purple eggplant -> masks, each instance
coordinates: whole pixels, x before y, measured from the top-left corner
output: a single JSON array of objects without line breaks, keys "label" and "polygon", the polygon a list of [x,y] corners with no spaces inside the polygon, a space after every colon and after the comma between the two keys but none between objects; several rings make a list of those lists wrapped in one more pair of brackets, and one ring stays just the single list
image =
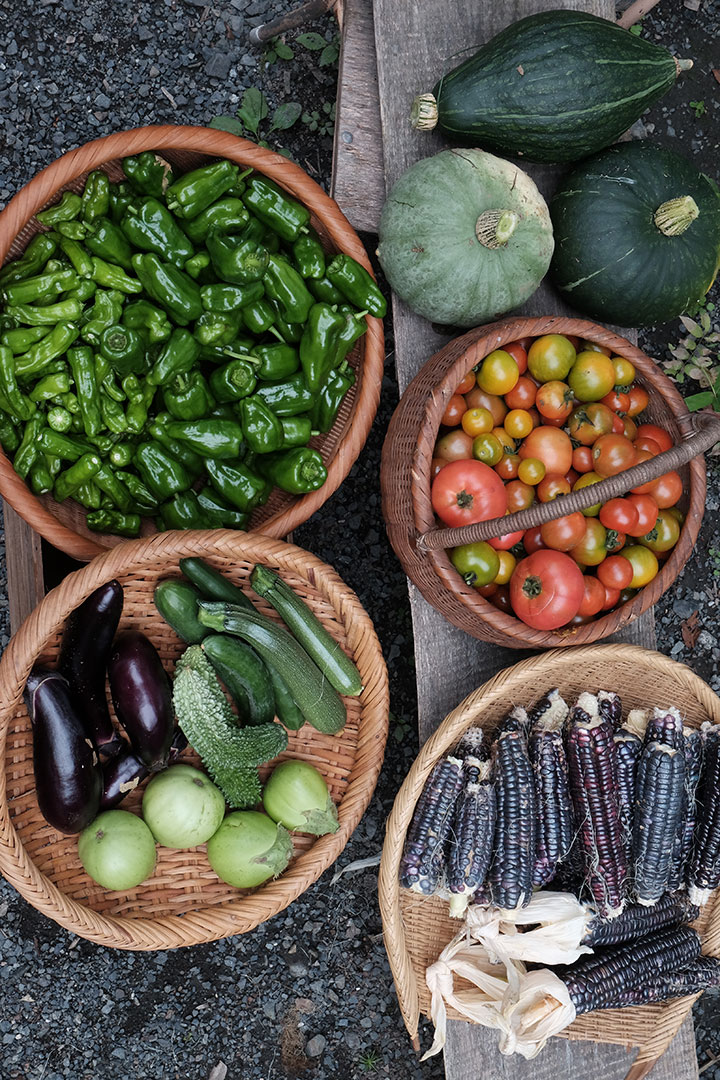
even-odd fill
[{"label": "purple eggplant", "polygon": [[[124,749],[117,755],[103,764],[103,789],[100,805],[101,810],[110,809],[119,803],[149,775],[149,769],[137,756],[130,746],[124,745]],[[187,738],[179,727],[177,727],[168,756],[167,765],[172,764],[187,745]]]},{"label": "purple eggplant", "polygon": [[82,722],[74,706],[67,680],[57,671],[34,669],[26,682],[24,698],[31,719],[33,734],[34,768],[38,804],[43,815],[50,825],[62,833],[71,834],[80,832],[97,816],[102,789],[102,775],[96,751],[86,733]]},{"label": "purple eggplant", "polygon": [[111,693],[117,719],[127,733],[135,753],[151,772],[158,771],[166,765],[175,727],[170,682],[155,648],[146,636],[135,630],[126,630],[115,639],[109,658],[108,671]]},{"label": "purple eggplant", "polygon": [[68,681],[75,706],[91,739],[100,753],[110,756],[120,752],[122,741],[113,727],[109,712],[105,688],[105,678],[108,659],[123,607],[123,589],[118,581],[114,580],[99,587],[69,616],[64,630],[59,658],[59,669]]}]

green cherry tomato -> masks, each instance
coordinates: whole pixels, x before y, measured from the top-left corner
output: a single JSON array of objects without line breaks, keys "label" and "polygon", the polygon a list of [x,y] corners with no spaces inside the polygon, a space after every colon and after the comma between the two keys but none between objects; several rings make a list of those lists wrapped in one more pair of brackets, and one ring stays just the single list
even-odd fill
[{"label": "green cherry tomato", "polygon": [[472,456],[476,459],[490,466],[496,466],[503,456],[503,448],[498,438],[490,432],[477,435],[472,441]]},{"label": "green cherry tomato", "polygon": [[528,352],[528,371],[540,384],[556,380],[565,381],[576,360],[576,350],[568,338],[557,334],[549,334],[537,338],[532,344]]},{"label": "green cherry tomato", "polygon": [[588,517],[585,534],[577,545],[570,550],[571,557],[581,566],[585,567],[598,565],[607,557],[606,536],[606,529],[596,517]]},{"label": "green cherry tomato", "polygon": [[462,577],[466,584],[476,588],[480,588],[493,582],[499,573],[500,567],[500,560],[497,551],[484,541],[459,546],[451,549],[450,554],[451,561]]},{"label": "green cherry tomato", "polygon": [[669,511],[662,508],[658,513],[657,520],[653,529],[647,534],[639,539],[638,543],[654,552],[666,552],[673,548],[679,539],[680,529],[680,524],[676,517]]},{"label": "green cherry tomato", "polygon": [[600,401],[612,390],[615,383],[615,373],[613,365],[610,359],[602,353],[591,351],[583,351],[579,353],[569,373],[567,381],[577,400],[583,402]]},{"label": "green cherry tomato", "polygon": [[628,587],[634,589],[640,588],[648,584],[657,575],[659,567],[658,561],[653,551],[646,547],[636,544],[622,549],[620,556],[628,560],[631,564],[633,571],[633,576]]}]

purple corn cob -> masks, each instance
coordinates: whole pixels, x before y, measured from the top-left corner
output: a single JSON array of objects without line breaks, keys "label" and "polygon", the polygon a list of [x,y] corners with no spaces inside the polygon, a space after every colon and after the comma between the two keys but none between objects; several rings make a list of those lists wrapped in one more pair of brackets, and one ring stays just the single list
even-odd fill
[{"label": "purple corn cob", "polygon": [[614,741],[616,753],[619,811],[624,847],[629,862],[632,842],[632,823],[635,793],[635,785],[637,765],[643,746],[643,739],[649,715],[645,710],[632,710],[623,726],[616,731]]},{"label": "purple corn cob", "polygon": [[606,1007],[623,1008],[632,1005],[648,1004],[661,1001],[698,994],[709,988],[720,986],[720,959],[708,956],[701,956],[678,970],[658,975],[638,990],[622,993]]},{"label": "purple corn cob", "polygon": [[465,759],[464,766],[468,779],[457,801],[453,816],[448,853],[446,859],[446,885],[451,894],[450,913],[451,917],[462,917],[469,900],[484,882],[492,855],[496,810],[494,789],[489,779],[490,763],[470,757]]},{"label": "purple corn cob", "polygon": [[611,917],[620,914],[624,901],[624,887],[627,869],[619,812],[616,756],[611,722],[600,717],[597,699],[594,695],[582,693],[572,711],[567,746],[571,798],[584,856],[586,877],[599,914]]},{"label": "purple corn cob", "polygon": [[599,712],[603,718],[609,720],[615,732],[619,729],[622,723],[622,703],[619,696],[616,692],[600,690],[597,694]]},{"label": "purple corn cob", "polygon": [[677,708],[672,707],[668,709],[655,708],[648,722],[645,735],[645,744],[652,742],[658,742],[663,743],[675,749],[681,749],[683,741],[683,720]]},{"label": "purple corn cob", "polygon": [[447,757],[438,762],[433,769],[417,802],[411,823],[407,833],[404,852],[400,863],[399,878],[401,886],[426,895],[434,894],[445,865],[444,849],[450,831],[454,806],[463,785],[462,761],[453,757]]},{"label": "purple corn cob", "polygon": [[482,760],[487,757],[483,728],[478,726],[472,726],[466,730],[454,754],[454,756],[463,760],[469,757]]},{"label": "purple corn cob", "polygon": [[489,877],[492,900],[496,906],[511,909],[528,905],[532,895],[532,879],[536,839],[537,819],[532,768],[528,757],[524,733],[527,715],[524,709],[514,708],[501,727],[493,747],[493,772],[496,800],[496,821],[492,860]]},{"label": "purple corn cob", "polygon": [[667,884],[668,891],[673,891],[682,887],[686,878],[687,865],[691,849],[696,815],[696,791],[702,763],[702,736],[700,730],[684,727],[682,748],[685,761],[685,782],[682,814],[674,839],[671,869]]},{"label": "purple corn cob", "polygon": [[533,771],[538,818],[536,846],[533,873],[533,886],[541,886],[553,880],[558,864],[568,856],[574,835],[573,816],[568,783],[568,771],[562,733],[569,709],[557,690],[553,690],[543,698],[531,713],[532,723],[528,741],[529,756]]},{"label": "purple corn cob", "polygon": [[701,730],[703,742],[703,758],[696,802],[697,812],[688,876],[689,894],[691,901],[699,906],[704,906],[712,891],[720,884],[720,725],[704,724]]},{"label": "purple corn cob", "polygon": [[694,921],[699,916],[699,909],[690,903],[686,892],[678,894],[666,894],[655,906],[635,905],[628,905],[617,918],[609,920],[596,917],[589,923],[582,942],[597,947],[603,947],[638,940],[668,928],[680,926]]},{"label": "purple corn cob", "polygon": [[633,817],[632,852],[632,875],[634,895],[640,904],[654,905],[660,899],[667,888],[671,867],[674,839],[682,816],[685,779],[685,761],[682,748],[675,748],[664,742],[648,741],[643,749],[637,768],[635,805]]}]

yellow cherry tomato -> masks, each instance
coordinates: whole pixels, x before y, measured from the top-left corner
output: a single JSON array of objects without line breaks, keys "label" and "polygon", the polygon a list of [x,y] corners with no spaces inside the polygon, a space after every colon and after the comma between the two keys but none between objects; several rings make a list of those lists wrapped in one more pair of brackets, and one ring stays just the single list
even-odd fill
[{"label": "yellow cherry tomato", "polygon": [[515,557],[509,550],[502,550],[497,552],[500,565],[499,570],[492,584],[506,584],[509,582],[517,562]]},{"label": "yellow cherry tomato", "polygon": [[461,424],[464,431],[472,437],[492,431],[494,424],[494,419],[492,414],[487,408],[479,407],[468,409],[462,416]]},{"label": "yellow cherry tomato", "polygon": [[527,410],[521,409],[512,409],[505,418],[503,424],[505,431],[514,439],[522,439],[533,430],[533,420],[531,415]]},{"label": "yellow cherry tomato", "polygon": [[659,564],[656,555],[649,548],[636,544],[622,549],[619,554],[630,562],[633,570],[633,577],[630,583],[629,588],[638,589],[648,584],[658,574]]},{"label": "yellow cherry tomato", "polygon": [[520,376],[518,365],[514,358],[508,353],[500,349],[492,352],[484,359],[477,375],[477,383],[480,388],[487,393],[495,395],[503,395],[513,389]]},{"label": "yellow cherry tomato", "polygon": [[611,361],[614,369],[616,386],[630,386],[633,382],[636,374],[634,365],[624,357],[618,356],[612,356]]},{"label": "yellow cherry tomato", "polygon": [[540,483],[546,474],[546,468],[543,462],[536,458],[527,458],[522,460],[518,470],[518,478],[526,484],[534,486]]}]

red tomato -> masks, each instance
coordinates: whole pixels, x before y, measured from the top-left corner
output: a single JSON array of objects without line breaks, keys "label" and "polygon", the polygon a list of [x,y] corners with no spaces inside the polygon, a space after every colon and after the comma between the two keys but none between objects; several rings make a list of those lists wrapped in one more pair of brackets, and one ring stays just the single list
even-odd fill
[{"label": "red tomato", "polygon": [[516,454],[504,454],[501,459],[494,468],[498,476],[503,480],[511,480],[517,477],[521,458]]},{"label": "red tomato", "polygon": [[546,546],[542,540],[540,527],[538,526],[525,532],[523,538],[523,545],[528,555],[530,555],[538,551],[546,549]]},{"label": "red tomato", "polygon": [[658,518],[659,510],[658,504],[652,496],[647,494],[630,494],[626,500],[634,505],[638,514],[638,520],[636,529],[632,531],[627,530],[630,536],[637,537],[644,537],[654,528]]},{"label": "red tomato", "polygon": [[591,448],[587,446],[579,446],[573,449],[572,468],[579,474],[583,474],[592,471],[593,465]]},{"label": "red tomato", "polygon": [[493,424],[496,426],[502,425],[504,418],[507,413],[508,409],[501,397],[496,395],[487,393],[477,386],[464,395],[466,402],[469,409],[478,408],[485,408],[491,413],[493,420]]},{"label": "red tomato", "polygon": [[508,505],[503,482],[490,467],[476,460],[451,462],[439,472],[432,484],[431,497],[434,511],[447,526],[454,527],[503,516]]},{"label": "red tomato", "polygon": [[565,476],[552,473],[547,473],[536,487],[536,493],[537,497],[540,502],[550,502],[559,495],[569,494],[571,487]]},{"label": "red tomato", "polygon": [[612,433],[617,434],[624,434],[624,419],[617,414],[613,414],[612,429]]},{"label": "red tomato", "polygon": [[526,376],[521,376],[516,384],[510,391],[505,394],[505,401],[510,409],[529,409],[535,404],[538,388],[537,384],[530,378]]},{"label": "red tomato", "polygon": [[601,583],[609,588],[619,591],[629,586],[633,576],[633,569],[628,560],[619,555],[610,555],[598,566],[597,575]]},{"label": "red tomato", "polygon": [[673,440],[669,433],[664,429],[652,424],[647,423],[638,425],[637,432],[637,436],[641,438],[650,438],[656,442],[659,446],[661,451],[669,450],[673,445]]},{"label": "red tomato", "polygon": [[607,530],[606,541],[606,549],[609,554],[613,554],[619,552],[625,545],[627,538],[626,534],[624,533],[613,530]]},{"label": "red tomato", "polygon": [[510,580],[510,597],[513,610],[518,617],[529,626],[540,630],[557,629],[571,620],[577,613],[584,596],[585,587],[582,572],[569,556],[557,551],[538,551],[519,562]]},{"label": "red tomato", "polygon": [[467,393],[476,386],[476,373],[471,369],[463,378],[455,390],[455,394],[463,395]]},{"label": "red tomato", "polygon": [[661,452],[661,448],[657,441],[647,436],[638,436],[633,442],[633,444],[637,450],[644,450],[654,456],[655,456]]},{"label": "red tomato", "polygon": [[[609,529],[634,535],[633,529],[638,526],[638,509],[626,498],[612,498],[602,506],[599,513],[599,519],[602,525]],[[636,535],[644,535],[643,532]]]},{"label": "red tomato", "polygon": [[519,530],[511,533],[505,534],[497,538],[492,538],[487,542],[498,551],[508,551],[523,539],[523,530]]},{"label": "red tomato", "polygon": [[633,386],[629,391],[629,404],[627,413],[630,417],[634,417],[644,411],[649,402],[649,395],[641,386]]},{"label": "red tomato", "polygon": [[441,425],[449,427],[455,427],[460,424],[463,414],[467,409],[465,398],[458,394],[454,394],[449,400],[447,404],[441,420]]},{"label": "red tomato", "polygon": [[541,415],[547,419],[554,420],[560,419],[565,420],[571,413],[575,403],[573,392],[566,382],[554,380],[539,387],[536,392],[536,406]]},{"label": "red tomato", "polygon": [[[604,586],[605,590],[605,602],[602,609],[604,611],[610,610],[616,606],[620,599],[620,590],[609,586]],[[605,565],[604,563],[600,565]]]},{"label": "red tomato", "polygon": [[461,430],[454,430],[441,437],[435,447],[435,457],[441,458],[447,462],[472,458],[473,438]]},{"label": "red tomato", "polygon": [[507,506],[508,512],[513,513],[527,508],[534,502],[535,496],[535,492],[534,487],[525,483],[521,479],[516,479],[509,482],[506,486]]},{"label": "red tomato", "polygon": [[586,518],[579,512],[575,512],[544,523],[541,527],[541,536],[546,546],[554,550],[564,552],[570,550],[580,543],[585,534],[587,523]]},{"label": "red tomato", "polygon": [[629,406],[629,395],[623,392],[619,392],[614,388],[601,399],[602,403],[606,405],[612,411],[618,413],[626,413]]},{"label": "red tomato", "polygon": [[677,472],[673,471],[665,474],[651,482],[650,488],[647,493],[651,495],[661,510],[672,507],[678,502],[682,494],[683,486],[681,477]]},{"label": "red tomato", "polygon": [[606,434],[597,439],[592,448],[594,471],[603,478],[615,475],[631,467],[636,461],[636,452],[631,442],[622,434]]},{"label": "red tomato", "polygon": [[633,443],[637,435],[637,426],[631,418],[626,415],[623,419],[623,434]]},{"label": "red tomato", "polygon": [[514,342],[510,344],[503,346],[504,351],[510,354],[515,359],[521,376],[527,369],[527,347],[520,342]]},{"label": "red tomato", "polygon": [[530,431],[524,440],[518,451],[521,458],[536,458],[543,462],[548,472],[564,475],[571,469],[573,445],[569,437],[563,430],[543,425]]},{"label": "red tomato", "polygon": [[584,594],[577,614],[581,616],[592,616],[596,614],[601,610],[605,600],[605,589],[601,582],[594,576],[588,574],[584,576]]},{"label": "red tomato", "polygon": [[572,489],[573,486],[578,479],[580,474],[572,467],[565,476],[566,480]]}]

